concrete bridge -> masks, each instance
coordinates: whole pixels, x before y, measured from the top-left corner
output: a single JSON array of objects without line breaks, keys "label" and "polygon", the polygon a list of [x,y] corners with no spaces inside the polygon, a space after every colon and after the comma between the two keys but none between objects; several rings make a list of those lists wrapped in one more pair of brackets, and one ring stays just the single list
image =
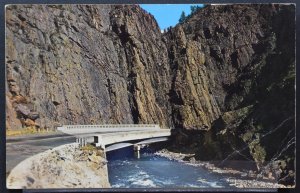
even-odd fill
[{"label": "concrete bridge", "polygon": [[[76,141],[83,146],[87,144],[87,143],[91,143],[98,147],[100,147],[106,151],[110,151],[121,148],[133,145],[135,150],[139,151],[141,147],[146,144],[154,143],[162,141],[166,141],[171,134],[171,129],[160,129],[159,125],[153,124],[110,124],[108,125],[65,125],[57,129],[60,131],[72,135],[76,136]],[[131,141],[140,141],[136,143],[123,143]]]},{"label": "concrete bridge", "polygon": [[155,130],[160,129],[159,125],[153,124],[107,124],[103,125],[66,125],[59,127],[58,126],[58,130],[63,132],[64,133],[72,135],[79,135],[93,133],[103,133],[120,132],[125,131],[123,132],[130,131],[150,130]]},{"label": "concrete bridge", "polygon": [[136,157],[139,158],[140,158],[140,149],[146,145],[148,144],[160,142],[169,140],[168,139],[168,137],[157,137],[159,138],[154,138],[148,139],[135,143],[119,143],[111,145],[105,148],[105,152],[107,152],[123,148],[131,146],[133,146],[135,153]]}]

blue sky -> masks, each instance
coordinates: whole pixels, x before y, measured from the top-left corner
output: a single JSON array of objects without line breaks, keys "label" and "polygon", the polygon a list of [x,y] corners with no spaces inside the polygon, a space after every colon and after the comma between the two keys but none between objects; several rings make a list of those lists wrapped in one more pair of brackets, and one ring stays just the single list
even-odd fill
[{"label": "blue sky", "polygon": [[179,19],[182,12],[183,10],[186,14],[186,15],[190,14],[190,7],[191,5],[195,5],[204,6],[201,4],[140,4],[141,7],[154,16],[158,23],[161,29],[165,29],[170,26],[175,26],[178,22]]}]

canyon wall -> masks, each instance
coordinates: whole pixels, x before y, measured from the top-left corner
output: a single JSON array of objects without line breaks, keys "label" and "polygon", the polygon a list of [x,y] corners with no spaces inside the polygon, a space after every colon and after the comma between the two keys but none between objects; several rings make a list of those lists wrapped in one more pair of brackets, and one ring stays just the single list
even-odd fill
[{"label": "canyon wall", "polygon": [[[289,170],[294,168],[295,132],[295,21],[294,6],[262,5],[233,5],[231,6],[214,6],[200,10],[185,21],[168,32],[167,38],[171,72],[173,78],[171,89],[173,93],[170,99],[174,124],[179,128],[176,137],[176,147],[183,147],[180,151],[196,152],[196,158],[204,160],[225,160],[229,159],[244,160],[254,160],[260,170],[271,170],[279,167],[282,172],[278,177],[285,183],[294,183],[293,178],[294,174]],[[198,130],[209,130],[202,132]]]},{"label": "canyon wall", "polygon": [[67,6],[23,5],[25,6],[9,6],[6,11],[7,21],[6,51],[7,71],[7,109],[8,115],[7,122],[8,127],[14,129],[20,127],[19,119],[23,125],[28,126],[35,125],[52,128],[64,124],[95,124],[118,123],[158,123],[163,126],[170,125],[170,111],[165,94],[169,89],[169,69],[166,45],[161,40],[161,34],[155,19],[137,6],[91,6],[87,5]]}]

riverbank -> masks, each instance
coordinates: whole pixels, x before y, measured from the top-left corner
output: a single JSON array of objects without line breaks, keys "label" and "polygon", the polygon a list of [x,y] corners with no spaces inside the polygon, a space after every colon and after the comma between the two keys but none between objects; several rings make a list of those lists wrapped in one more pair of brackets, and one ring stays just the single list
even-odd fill
[{"label": "riverbank", "polygon": [[256,172],[251,170],[248,171],[244,170],[239,170],[231,168],[221,167],[217,167],[215,163],[211,162],[207,162],[199,161],[195,160],[194,155],[195,154],[189,154],[177,153],[169,151],[167,149],[163,149],[161,150],[154,153],[154,154],[159,156],[164,157],[170,160],[175,160],[179,162],[182,162],[188,165],[191,165],[197,167],[201,167],[206,169],[214,173],[220,173],[218,174],[228,175],[228,179],[226,181],[231,184],[230,185],[230,186],[240,188],[289,188],[281,184],[274,182],[274,180],[270,179],[260,178],[259,174],[256,174]]},{"label": "riverbank", "polygon": [[71,144],[63,145],[38,154],[26,159],[19,164],[12,170],[7,179],[7,187],[10,189],[24,189],[47,188],[109,188],[110,186],[108,179],[107,162],[103,151],[95,149],[85,149],[79,148],[78,144],[74,143]]}]

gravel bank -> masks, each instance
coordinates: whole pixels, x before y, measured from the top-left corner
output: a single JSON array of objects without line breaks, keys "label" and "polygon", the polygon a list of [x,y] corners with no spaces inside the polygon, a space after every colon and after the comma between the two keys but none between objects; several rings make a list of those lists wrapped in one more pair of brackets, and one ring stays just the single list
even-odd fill
[{"label": "gravel bank", "polygon": [[83,150],[79,148],[77,144],[73,143],[57,147],[38,154],[23,161],[13,169],[7,179],[7,188],[12,189],[57,188],[106,188],[110,187],[108,179],[107,162],[102,151],[98,150]]},{"label": "gravel bank", "polygon": [[197,161],[193,156],[193,154],[186,154],[171,152],[166,149],[163,149],[159,151],[154,154],[160,156],[165,157],[171,160],[175,160],[186,164],[191,165],[198,167],[203,167],[213,172],[223,174],[228,174],[228,176],[232,176],[233,177],[228,177],[227,181],[231,186],[239,188],[290,188],[278,183],[270,182],[270,180],[266,179],[258,179],[258,176],[252,171],[247,171],[249,172],[228,168],[223,168],[217,167],[213,164],[208,162]]}]

